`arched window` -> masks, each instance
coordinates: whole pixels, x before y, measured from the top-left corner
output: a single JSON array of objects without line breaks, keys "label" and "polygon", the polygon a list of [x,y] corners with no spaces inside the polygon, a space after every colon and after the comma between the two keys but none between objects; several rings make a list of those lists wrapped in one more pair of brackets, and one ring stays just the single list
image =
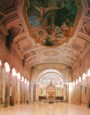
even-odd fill
[{"label": "arched window", "polygon": [[14,68],[12,68],[12,76],[16,76],[16,69]]},{"label": "arched window", "polygon": [[47,87],[50,83],[51,81],[52,83],[55,87],[62,87],[64,85],[63,76],[62,75],[58,70],[54,69],[48,69],[46,70],[45,70],[39,74],[39,76],[37,80],[37,84],[41,87]]},{"label": "arched window", "polygon": [[82,79],[85,80],[87,75],[84,73],[83,72]]},{"label": "arched window", "polygon": [[5,62],[4,65],[6,72],[10,72],[10,66],[8,62]]},{"label": "arched window", "polygon": [[90,77],[90,69],[88,69],[87,76]]}]

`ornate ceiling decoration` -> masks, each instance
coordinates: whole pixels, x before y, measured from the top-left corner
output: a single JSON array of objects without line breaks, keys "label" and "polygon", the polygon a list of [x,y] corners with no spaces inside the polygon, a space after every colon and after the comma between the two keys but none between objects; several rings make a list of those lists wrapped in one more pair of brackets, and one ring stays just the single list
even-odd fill
[{"label": "ornate ceiling decoration", "polygon": [[17,0],[0,0],[0,12],[2,12],[0,16],[3,17],[4,15],[14,11],[17,9],[17,4],[18,4]]},{"label": "ornate ceiling decoration", "polygon": [[[29,28],[30,34],[34,39],[36,43],[40,43],[41,45],[48,46],[59,46],[66,42],[68,42],[70,38],[73,34],[75,29],[76,23],[80,14],[80,7],[79,6],[80,4],[79,0],[75,1],[77,0],[67,0],[69,1],[63,0],[47,0],[49,1],[43,0],[29,0],[28,2],[30,3],[25,7],[28,7],[27,13],[27,17],[29,22]],[[79,7],[79,9],[78,11],[78,7]]]},{"label": "ornate ceiling decoration", "polygon": [[60,70],[71,69],[70,66],[68,66],[64,64],[58,64],[60,63],[56,64],[58,63],[52,64],[47,64],[43,63],[45,64],[39,64],[31,68],[39,70],[49,69],[53,68],[54,69]]},{"label": "ornate ceiling decoration", "polygon": [[49,48],[41,50],[40,51],[38,57],[40,60],[39,59],[38,63],[62,63],[67,65],[71,67],[72,67],[72,66],[75,62],[76,61],[79,59],[80,55],[80,53],[79,53],[75,50],[71,48],[72,47],[67,44],[62,45],[60,48],[57,49],[57,48],[52,49],[54,48],[51,48],[47,49]]},{"label": "ornate ceiling decoration", "polygon": [[[38,33],[41,35],[37,37],[36,37],[35,35],[33,40],[32,36],[33,38],[31,31],[33,29],[31,25],[31,21],[29,21],[28,17],[31,16],[32,18],[34,12],[35,13],[36,12],[35,16],[38,14],[37,17],[40,22],[39,17],[41,14],[42,9],[36,9],[38,8],[38,4],[36,0],[31,1],[27,0],[28,1],[20,0],[0,0],[0,36],[6,36],[10,35],[12,39],[11,40],[11,49],[12,47],[16,50],[25,66],[29,69],[31,69],[32,66],[35,66],[39,64],[46,64],[48,63],[53,64],[57,63],[58,64],[64,64],[68,66],[69,67],[73,67],[74,63],[80,59],[87,51],[90,46],[90,4],[89,0],[81,1],[82,7],[83,9],[81,15],[77,21],[78,15],[78,11],[77,13],[73,12],[71,13],[75,13],[75,19],[73,23],[75,25],[71,33],[67,38],[68,43],[60,43],[58,44],[59,41],[55,41],[54,43],[56,44],[51,44],[51,46],[55,46],[53,47],[45,47],[43,46],[48,46],[47,44],[43,44],[43,43],[46,38],[45,39],[41,39],[44,37],[41,37],[40,42],[38,38],[38,37],[42,36],[42,32]],[[55,5],[53,10],[50,5],[50,10],[46,15],[43,11],[42,19],[43,22],[44,20],[44,15],[49,18],[48,16],[52,14],[55,10],[55,12],[60,11],[60,12],[65,8],[69,10],[71,10],[67,8],[72,8],[70,5],[72,0],[68,0],[66,1],[68,2],[70,1],[70,3],[63,3],[64,4],[63,9],[61,4],[61,1],[60,4],[57,4],[61,6],[59,6],[56,4]],[[44,8],[43,10],[46,10],[47,5],[45,8],[44,7],[41,1],[40,3],[40,7]],[[49,36],[52,36],[53,32],[49,33],[45,29],[43,30],[47,32]],[[60,40],[60,42],[64,42],[63,39],[65,38],[56,38]],[[53,3],[60,0],[52,0],[53,2],[51,3]],[[77,7],[76,3],[77,4],[80,4],[77,2],[76,1],[75,7]],[[68,24],[71,24],[71,19],[69,23],[68,21]],[[59,9],[57,8],[59,7],[62,8],[61,9]],[[53,27],[50,29],[52,30],[54,28]],[[54,26],[50,23],[51,24],[50,26]],[[73,31],[73,30],[75,30],[74,34]],[[50,1],[46,1],[47,3]],[[26,8],[25,6],[27,6],[27,10]],[[34,11],[32,12],[30,11],[32,10]],[[35,20],[36,18],[34,16],[34,18]],[[68,42],[68,38],[70,38],[69,40]],[[34,1],[34,4],[30,4],[33,3]],[[51,14],[52,9],[53,11]],[[31,12],[31,14],[29,14],[30,12]],[[62,27],[61,24],[60,27]],[[56,46],[58,46],[58,47],[54,47]],[[40,1],[42,0],[37,0]],[[64,1],[66,0],[62,0]]]},{"label": "ornate ceiling decoration", "polygon": [[90,47],[90,25],[89,27],[90,23],[90,11],[89,13],[90,9],[90,4],[89,0],[87,0],[83,2],[82,0],[83,11],[78,25],[75,33],[71,41],[70,41],[72,48],[78,51],[78,53],[79,51],[82,58],[83,56],[86,52],[87,52]]}]

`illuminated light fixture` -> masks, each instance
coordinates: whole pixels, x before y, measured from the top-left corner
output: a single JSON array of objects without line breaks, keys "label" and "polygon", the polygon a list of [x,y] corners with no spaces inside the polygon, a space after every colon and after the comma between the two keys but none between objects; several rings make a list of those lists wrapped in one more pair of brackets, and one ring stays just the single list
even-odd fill
[{"label": "illuminated light fixture", "polygon": [[27,79],[25,79],[25,85],[27,83]]},{"label": "illuminated light fixture", "polygon": [[84,74],[83,72],[82,79],[85,80],[87,76],[85,73]]},{"label": "illuminated light fixture", "polygon": [[78,84],[78,79],[76,79],[76,84]]},{"label": "illuminated light fixture", "polygon": [[78,81],[81,82],[81,76],[79,76]]},{"label": "illuminated light fixture", "polygon": [[17,76],[18,81],[20,78],[20,73],[18,71]]},{"label": "illuminated light fixture", "polygon": [[16,72],[15,68],[12,68],[12,76],[16,76]]},{"label": "illuminated light fixture", "polygon": [[90,77],[90,69],[88,69],[87,76]]},{"label": "illuminated light fixture", "polygon": [[6,72],[10,72],[10,67],[7,61],[6,63],[5,61],[4,65]]},{"label": "illuminated light fixture", "polygon": [[2,62],[0,58],[0,66],[2,66]]},{"label": "illuminated light fixture", "polygon": [[24,81],[24,77],[23,75],[21,81],[23,82]]}]

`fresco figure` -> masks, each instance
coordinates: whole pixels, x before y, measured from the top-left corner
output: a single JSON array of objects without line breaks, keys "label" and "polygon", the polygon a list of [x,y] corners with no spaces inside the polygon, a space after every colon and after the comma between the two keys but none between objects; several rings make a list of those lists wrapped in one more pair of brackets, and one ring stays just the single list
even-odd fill
[{"label": "fresco figure", "polygon": [[[30,7],[28,9],[27,14],[28,12],[28,16],[30,23],[30,24],[34,32],[32,33],[35,33],[31,36],[35,38],[33,39],[38,39],[38,42],[43,45],[50,46],[57,46],[62,44],[63,43],[68,41],[73,29],[71,29],[75,26],[74,25],[78,10],[78,6],[76,0],[47,0],[49,1],[45,0],[30,0]],[[41,36],[40,32],[44,34]]]}]

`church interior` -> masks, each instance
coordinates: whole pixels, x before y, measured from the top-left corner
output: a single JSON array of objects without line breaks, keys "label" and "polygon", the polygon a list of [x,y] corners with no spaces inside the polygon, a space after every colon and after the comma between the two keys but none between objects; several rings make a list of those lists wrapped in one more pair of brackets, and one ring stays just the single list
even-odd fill
[{"label": "church interior", "polygon": [[15,114],[16,115],[27,115],[31,114],[32,115],[59,115],[63,113],[63,115],[79,115],[81,112],[81,115],[90,115],[90,0],[0,0],[0,115],[5,115],[7,112],[7,115]]}]

